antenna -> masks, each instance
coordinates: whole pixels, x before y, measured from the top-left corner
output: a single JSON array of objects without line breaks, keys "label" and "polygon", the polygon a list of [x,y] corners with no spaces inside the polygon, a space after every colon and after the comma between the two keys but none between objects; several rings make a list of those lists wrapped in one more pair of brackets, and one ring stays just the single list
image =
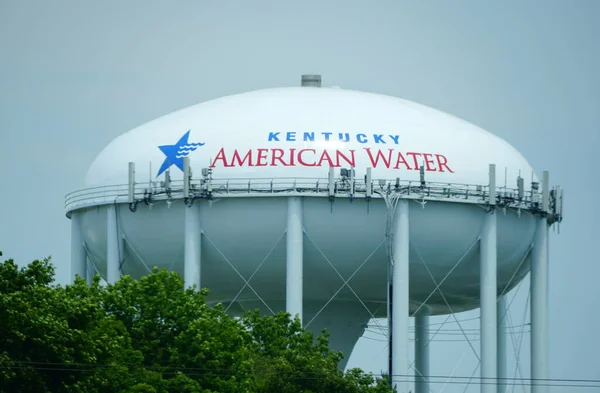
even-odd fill
[{"label": "antenna", "polygon": [[562,189],[560,189],[559,202],[559,208],[557,209],[559,212],[559,223],[558,230],[560,234],[560,223],[562,220],[563,215],[564,197],[564,190]]},{"label": "antenna", "polygon": [[539,197],[538,193],[539,187],[539,183],[537,182],[532,182],[531,185],[531,199],[532,203],[536,204],[539,203]]},{"label": "antenna", "polygon": [[334,167],[330,166],[329,168],[328,181],[328,190],[330,201],[331,199],[332,201],[335,196],[335,180]]},{"label": "antenna", "polygon": [[425,187],[425,169],[423,165],[421,164],[419,168],[420,172],[420,177],[421,187]]},{"label": "antenna", "polygon": [[542,211],[544,212],[548,212],[549,210],[549,174],[548,170],[543,172],[542,193]]},{"label": "antenna", "polygon": [[354,167],[351,167],[350,171],[350,195],[351,201],[354,196],[355,192],[355,172]]},{"label": "antenna", "polygon": [[524,180],[520,175],[517,177],[517,181],[518,195],[519,200],[522,200],[524,197]]},{"label": "antenna", "polygon": [[560,186],[556,186],[554,193],[554,213],[556,217],[556,220],[560,222],[562,204],[561,197],[561,188]]},{"label": "antenna", "polygon": [[135,163],[133,162],[129,162],[128,167],[128,201],[130,204],[134,203],[135,193]]},{"label": "antenna", "polygon": [[190,186],[191,170],[190,166],[189,157],[184,157],[183,159],[184,173],[184,179],[183,195],[185,199],[189,198],[190,192]]},{"label": "antenna", "polygon": [[366,170],[365,182],[366,184],[366,198],[369,199],[372,197],[372,190],[371,167],[368,167]]},{"label": "antenna", "polygon": [[489,205],[494,206],[496,205],[496,168],[495,164],[489,164],[489,199],[488,201]]},{"label": "antenna", "polygon": [[534,172],[532,169],[531,176],[531,181],[533,185],[534,182]]},{"label": "antenna", "polygon": [[171,190],[171,183],[170,172],[168,168],[164,173],[165,177],[164,183],[164,187],[167,194],[168,195],[170,196]]}]

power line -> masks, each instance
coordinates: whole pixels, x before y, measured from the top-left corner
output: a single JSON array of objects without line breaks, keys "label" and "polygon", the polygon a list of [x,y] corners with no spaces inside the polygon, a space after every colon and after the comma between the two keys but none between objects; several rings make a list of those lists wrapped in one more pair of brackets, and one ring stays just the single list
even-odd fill
[{"label": "power line", "polygon": [[[464,336],[464,334],[459,332],[451,331],[443,332],[445,331],[441,331],[437,333],[437,335],[448,336]],[[529,330],[517,331],[505,331],[501,334],[512,335],[520,335],[525,333],[529,333],[532,331],[528,329]],[[380,332],[376,330],[367,329],[364,333],[370,333],[382,336],[387,338],[387,334]],[[471,330],[464,332],[469,336],[480,336],[479,328],[478,329]],[[366,336],[362,336],[363,338]]]},{"label": "power line", "polygon": [[[526,323],[515,325],[506,326],[504,330],[514,330],[519,329],[524,326],[530,326],[531,324],[530,322],[526,322]],[[427,329],[428,332],[437,331],[453,331],[460,332],[461,330],[462,329],[460,329],[443,328],[438,330],[434,329]],[[480,331],[480,329],[478,328],[463,328],[462,330],[467,331],[471,330],[472,331]],[[373,325],[367,325],[366,328],[370,329],[378,327],[379,326]],[[414,327],[410,327],[408,331],[413,331],[417,329]],[[450,322],[446,323],[450,325]],[[432,326],[431,324],[428,326]]]},{"label": "power line", "polygon": [[[535,384],[539,386],[560,387],[600,388],[600,379],[578,379],[556,378],[539,379],[510,377],[502,378],[496,378],[435,375],[424,376],[432,383],[467,384],[471,382],[461,380],[465,379],[476,380],[478,384],[488,385],[502,382],[517,386],[530,386]],[[261,375],[274,375],[297,374],[289,377],[296,379],[324,379],[337,376],[342,377],[338,372],[320,371],[292,371],[261,369],[219,369],[184,367],[160,367],[164,370],[160,373],[164,375],[173,375],[186,370],[186,375],[201,376],[210,371],[210,376],[229,376],[246,372]],[[47,362],[19,361],[11,361],[17,365],[1,365],[0,369],[33,369],[41,371],[86,372],[93,372],[101,368],[109,369],[119,367],[123,367],[153,371],[151,367],[139,365],[115,364],[98,364]],[[414,375],[406,374],[394,374],[393,377],[397,377],[406,382],[415,382]],[[371,373],[363,373],[362,375],[383,376]],[[316,374],[313,378],[305,375]],[[87,367],[85,369],[73,367]],[[53,367],[43,367],[45,365]],[[435,379],[445,379],[445,381]]]}]

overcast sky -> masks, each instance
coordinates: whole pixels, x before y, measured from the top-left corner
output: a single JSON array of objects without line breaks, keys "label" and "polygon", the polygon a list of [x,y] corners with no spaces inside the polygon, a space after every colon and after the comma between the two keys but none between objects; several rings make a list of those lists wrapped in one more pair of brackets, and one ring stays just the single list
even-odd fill
[{"label": "overcast sky", "polygon": [[[413,100],[456,115],[501,136],[518,149],[539,172],[549,169],[552,183],[566,187],[565,219],[559,235],[551,234],[550,350],[552,378],[600,378],[598,363],[600,322],[598,310],[600,265],[596,248],[600,215],[596,200],[600,192],[597,172],[600,135],[600,44],[600,1],[382,1],[155,1],[143,0],[63,1],[0,0],[0,250],[22,263],[50,255],[58,266],[58,281],[65,283],[69,277],[70,226],[63,209],[65,193],[81,188],[85,172],[96,155],[113,138],[142,123],[185,106],[229,94],[270,87],[298,86],[301,73],[321,73],[325,84],[386,94]],[[449,325],[433,344],[432,375],[471,376],[478,362],[467,343],[450,334],[458,325]],[[359,343],[349,363],[377,373],[386,367],[384,344],[376,334],[368,333]],[[511,309],[512,326],[530,321],[523,313],[529,286],[526,279]],[[520,362],[524,375],[529,375],[528,336],[522,342]],[[444,392],[462,392],[465,386],[449,383]],[[478,310],[456,316],[460,320],[478,318]],[[465,329],[479,328],[477,319],[463,323]],[[440,324],[445,317],[435,317],[431,322]],[[443,385],[435,384],[431,391],[439,392]],[[519,334],[513,344],[519,347]]]}]

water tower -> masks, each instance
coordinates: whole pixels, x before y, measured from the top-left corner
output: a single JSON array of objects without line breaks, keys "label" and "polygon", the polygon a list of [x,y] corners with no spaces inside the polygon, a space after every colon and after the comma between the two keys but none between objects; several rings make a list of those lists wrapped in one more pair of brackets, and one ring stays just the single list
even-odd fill
[{"label": "water tower", "polygon": [[[257,307],[266,313],[284,310],[301,317],[304,326],[316,333],[326,327],[331,333],[331,347],[349,356],[370,319],[388,316],[391,343],[390,370],[398,392],[408,392],[408,317],[416,317],[416,392],[428,392],[428,361],[427,336],[429,316],[481,308],[482,391],[497,391],[493,383],[506,377],[505,348],[497,331],[504,295],[531,270],[532,290],[532,382],[547,378],[548,227],[562,218],[562,191],[549,185],[547,171],[540,180],[520,153],[503,140],[467,122],[416,103],[383,95],[322,87],[319,75],[304,76],[300,87],[261,90],[212,100],[163,116],[121,135],[100,152],[87,173],[85,187],[66,196],[66,212],[72,223],[72,275],[89,276],[96,271],[112,283],[123,273],[137,277],[147,274],[154,265],[182,273],[187,285],[209,287],[209,302],[223,302],[232,316]],[[534,392],[543,392],[544,386],[534,386]]]}]

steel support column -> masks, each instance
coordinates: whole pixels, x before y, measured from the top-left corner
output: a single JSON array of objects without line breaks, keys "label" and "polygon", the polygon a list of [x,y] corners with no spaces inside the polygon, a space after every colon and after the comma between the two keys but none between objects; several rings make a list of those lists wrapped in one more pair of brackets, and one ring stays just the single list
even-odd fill
[{"label": "steel support column", "polygon": [[199,203],[195,203],[190,206],[184,206],[185,213],[184,256],[184,279],[186,289],[195,285],[199,290],[201,287],[201,252],[202,234],[200,212],[200,207]]},{"label": "steel support column", "polygon": [[541,217],[537,219],[535,239],[532,251],[531,262],[531,303],[530,307],[531,323],[531,365],[532,393],[544,393],[548,391],[546,378],[548,378],[548,284],[549,280],[548,269],[548,226],[546,217]]},{"label": "steel support column", "polygon": [[286,236],[286,310],[293,318],[297,315],[302,323],[303,311],[303,214],[302,201],[300,197],[289,197],[288,202],[287,229]]},{"label": "steel support column", "polygon": [[393,237],[392,252],[393,256],[392,277],[392,346],[392,362],[391,377],[392,385],[398,393],[409,393],[408,362],[408,354],[409,306],[409,200],[399,199],[393,220]]},{"label": "steel support column", "polygon": [[497,304],[497,368],[498,387],[497,390],[498,393],[506,393],[508,390],[508,380],[507,351],[508,350],[507,343],[509,333],[508,330],[507,306],[506,295],[504,295],[499,297]]},{"label": "steel support column", "polygon": [[74,281],[76,274],[86,279],[86,271],[87,257],[84,245],[82,226],[82,220],[81,213],[77,211],[73,211],[71,214],[71,281]]},{"label": "steel support column", "polygon": [[480,346],[481,360],[481,393],[496,393],[497,363],[497,217],[495,209],[491,208],[489,212],[485,215],[481,236],[480,245],[480,284],[481,314],[480,324],[481,338]]},{"label": "steel support column", "polygon": [[119,280],[121,274],[120,267],[121,262],[120,253],[122,246],[122,241],[118,228],[116,211],[117,207],[114,205],[108,205],[107,208],[107,283],[112,284]]},{"label": "steel support column", "polygon": [[427,306],[423,306],[415,316],[415,393],[429,393],[430,358],[429,357],[429,310]]}]

